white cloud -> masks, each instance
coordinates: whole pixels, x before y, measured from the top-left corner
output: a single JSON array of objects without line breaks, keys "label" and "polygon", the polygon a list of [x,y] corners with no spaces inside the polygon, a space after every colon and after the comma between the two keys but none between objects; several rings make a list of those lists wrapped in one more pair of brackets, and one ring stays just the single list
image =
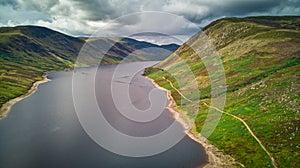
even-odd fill
[{"label": "white cloud", "polygon": [[199,5],[186,1],[170,1],[169,3],[165,4],[162,8],[163,10],[168,12],[173,13],[179,14],[187,17],[188,18],[195,18],[200,19],[208,15],[210,11],[208,6],[205,6],[201,4]]}]

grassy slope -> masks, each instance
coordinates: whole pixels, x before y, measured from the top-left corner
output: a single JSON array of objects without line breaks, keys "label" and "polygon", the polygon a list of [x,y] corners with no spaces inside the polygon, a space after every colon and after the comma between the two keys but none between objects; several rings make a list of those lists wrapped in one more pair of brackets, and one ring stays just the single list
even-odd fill
[{"label": "grassy slope", "polygon": [[9,27],[0,28],[0,107],[8,100],[26,93],[35,81],[42,79],[42,74],[47,71],[56,70],[61,70],[73,66],[76,54],[83,43],[82,40],[61,34],[42,27],[35,27],[28,26],[24,27],[9,28]]},{"label": "grassy slope", "polygon": [[[61,70],[75,66],[75,62],[78,54],[81,48],[85,43],[84,39],[72,37],[43,27],[31,26],[19,26],[17,27],[1,27],[0,30],[0,107],[6,102],[11,99],[19,96],[27,92],[34,82],[42,79],[42,74],[48,71],[57,70]],[[87,42],[91,48],[85,53],[86,55],[85,59],[78,66],[98,65],[99,55],[104,55],[102,48],[111,48],[106,54],[101,63],[106,64],[118,63],[125,57],[132,52],[145,47],[156,47],[155,49],[148,52],[138,51],[131,60],[158,60],[166,57],[170,54],[163,49],[164,53],[157,55],[157,47],[166,48],[171,46],[158,46],[154,44],[134,40],[125,38],[121,40],[117,38],[98,38]],[[177,48],[173,46],[173,51]]]},{"label": "grassy slope", "polygon": [[[245,120],[257,136],[271,153],[276,160],[279,167],[297,167],[300,163],[300,136],[299,132],[300,118],[299,109],[300,85],[299,81],[300,57],[300,33],[299,29],[300,21],[300,17],[253,17],[249,18],[231,18],[221,19],[212,23],[204,29],[209,38],[212,42],[221,56],[225,70],[227,85],[227,98],[224,111],[236,115]],[[232,156],[247,167],[272,167],[270,159],[248,132],[242,123],[231,117],[223,115],[217,127],[213,133],[208,139],[223,152]],[[208,74],[202,62],[189,46],[183,44],[175,53],[157,66],[171,72],[172,69],[177,69],[178,74],[173,70],[175,76],[186,71],[180,69],[180,63],[175,57],[176,54],[188,64],[197,78],[199,85],[201,101],[209,103],[211,99],[210,92],[211,91]],[[180,102],[180,96],[169,84],[163,77],[167,77],[178,87],[176,82],[167,72],[154,68],[149,68],[144,72],[150,77],[154,79],[160,85],[172,91],[172,94],[180,108],[184,109],[185,104]],[[181,110],[188,113],[188,117],[195,118],[196,131],[200,132],[208,110],[209,109],[200,102],[199,114],[191,114],[186,110]],[[187,96],[193,99],[193,93],[188,91],[189,85],[188,81],[179,89]],[[187,43],[192,45],[198,42],[196,34]]]}]

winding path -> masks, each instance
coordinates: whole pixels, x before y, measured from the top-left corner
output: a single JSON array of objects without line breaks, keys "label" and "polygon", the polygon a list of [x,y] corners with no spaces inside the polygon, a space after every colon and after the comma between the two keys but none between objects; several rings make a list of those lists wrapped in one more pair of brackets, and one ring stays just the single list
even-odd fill
[{"label": "winding path", "polygon": [[177,92],[185,99],[190,102],[192,102],[192,100],[191,100],[186,97],[175,87],[174,86],[172,82],[168,79],[167,79],[164,77],[162,78],[168,81],[173,89],[177,91],[175,92]]},{"label": "winding path", "polygon": [[[257,141],[260,146],[266,153],[268,155],[272,162],[272,165],[276,168],[278,167],[275,160],[272,156],[270,152],[269,152],[258,138],[254,133],[246,122],[241,118],[232,114],[226,112],[215,107],[208,105],[206,102],[202,101],[201,101],[204,105],[210,108],[212,108],[219,112],[223,114],[225,114],[234,118],[238,120],[243,123],[253,138]],[[192,100],[191,100],[186,97],[176,88],[174,86],[171,81],[163,77],[163,79],[167,80],[170,84],[171,87],[177,92],[185,99],[190,102],[192,102]]]}]

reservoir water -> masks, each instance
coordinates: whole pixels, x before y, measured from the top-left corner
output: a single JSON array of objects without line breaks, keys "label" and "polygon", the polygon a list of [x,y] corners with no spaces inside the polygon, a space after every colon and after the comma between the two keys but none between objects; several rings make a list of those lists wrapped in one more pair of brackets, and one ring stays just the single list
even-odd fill
[{"label": "reservoir water", "polygon": [[[32,95],[14,105],[6,118],[0,120],[0,168],[57,168],[61,167],[80,168],[86,167],[91,168],[140,167],[146,168],[149,167],[179,168],[186,167],[201,167],[207,163],[207,157],[202,146],[190,138],[186,135],[181,141],[171,148],[161,153],[152,156],[142,157],[133,157],[123,156],[112,152],[98,145],[85,131],[81,125],[75,110],[72,94],[72,80],[73,72],[66,72],[61,71],[49,73],[50,82],[44,83],[40,85],[38,90]],[[111,95],[111,87],[113,83],[116,96],[123,96],[121,86],[129,82],[130,98],[134,106],[139,109],[147,109],[151,104],[149,100],[148,95],[155,87],[150,80],[142,76],[142,71],[138,72],[133,77],[129,71],[135,71],[137,66],[151,66],[156,62],[137,62],[117,65],[123,70],[119,72],[115,73],[116,65],[104,65],[99,68],[95,77],[95,95],[99,106],[105,117],[112,127],[121,132],[128,135],[138,137],[144,137],[154,135],[168,128],[174,121],[171,112],[166,108],[157,118],[152,121],[146,122],[136,122],[119,113]],[[91,68],[81,68],[78,72],[82,77],[89,76],[91,71],[95,70],[96,66]],[[79,83],[85,87],[89,87],[89,80],[83,80]],[[155,100],[164,102],[167,96],[160,96]],[[109,132],[100,136],[109,136]],[[121,102],[120,106],[127,106]],[[183,128],[177,130],[184,132]],[[112,78],[114,76],[118,78]]]}]

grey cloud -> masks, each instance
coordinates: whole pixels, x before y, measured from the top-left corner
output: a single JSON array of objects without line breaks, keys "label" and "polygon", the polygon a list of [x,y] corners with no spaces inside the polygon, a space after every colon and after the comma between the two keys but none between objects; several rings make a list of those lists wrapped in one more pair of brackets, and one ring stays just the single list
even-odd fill
[{"label": "grey cloud", "polygon": [[116,14],[115,10],[107,0],[87,0],[83,1],[79,0],[74,0],[77,9],[80,9],[86,12],[86,16],[85,19],[92,20],[92,21],[101,20],[105,19],[103,20],[109,19],[116,16]]},{"label": "grey cloud", "polygon": [[52,7],[60,1],[58,0],[4,0],[4,5],[9,5],[13,6],[13,8],[17,9],[30,10],[37,11],[46,12]]},{"label": "grey cloud", "polygon": [[263,12],[268,10],[280,4],[280,1],[276,0],[249,0],[247,1],[232,1],[229,3],[223,6],[220,6],[220,7],[217,5],[214,6],[214,11],[218,13],[220,12],[222,13],[236,15],[244,15],[248,13],[255,12]]},{"label": "grey cloud", "polygon": [[0,25],[3,26],[12,26],[22,24],[32,24],[32,23],[42,19],[43,20],[49,20],[48,16],[47,16],[44,14],[37,11],[29,11],[22,9],[18,9],[13,6],[9,5],[3,5],[5,6],[0,5]]},{"label": "grey cloud", "polygon": [[0,1],[0,5],[10,5],[15,6],[17,4],[15,0],[3,0],[5,1]]},{"label": "grey cloud", "polygon": [[[185,16],[188,19],[194,22],[199,23],[206,19],[212,20],[213,19],[222,17],[227,16],[245,16],[253,14],[262,14],[269,15],[274,14],[281,15],[286,13],[277,9],[289,6],[291,10],[294,9],[299,9],[299,2],[296,0],[288,0],[290,1],[282,0],[228,0],[224,1],[212,0],[193,1],[179,0],[171,0],[164,6],[172,6],[172,4],[176,4],[180,3],[185,4],[186,8],[181,10],[171,10],[170,12]],[[196,6],[200,7],[204,7],[208,10],[202,12],[201,16],[197,10]],[[271,12],[273,11],[277,11],[277,13]],[[194,8],[196,10],[190,10]]]},{"label": "grey cloud", "polygon": [[[177,24],[170,22],[164,18],[153,18],[158,20],[155,25],[147,25],[147,23],[140,23],[145,20],[136,15],[121,19],[113,20],[115,19],[134,12],[155,11],[167,12],[184,17],[190,21],[195,23],[199,26],[204,26],[213,20],[221,17],[259,15],[295,15],[300,13],[300,0],[170,0],[166,1],[156,0],[80,0],[0,0],[0,25],[8,25],[29,24],[46,26],[58,30],[74,35],[79,34],[87,34],[91,32],[100,25],[106,25],[110,30],[107,29],[108,33],[113,33],[119,27],[124,27],[123,31],[147,29],[147,27],[157,27],[162,30],[174,34],[191,34],[195,33],[196,29],[188,28],[184,29],[176,29]],[[167,28],[172,26],[172,28]]]}]

